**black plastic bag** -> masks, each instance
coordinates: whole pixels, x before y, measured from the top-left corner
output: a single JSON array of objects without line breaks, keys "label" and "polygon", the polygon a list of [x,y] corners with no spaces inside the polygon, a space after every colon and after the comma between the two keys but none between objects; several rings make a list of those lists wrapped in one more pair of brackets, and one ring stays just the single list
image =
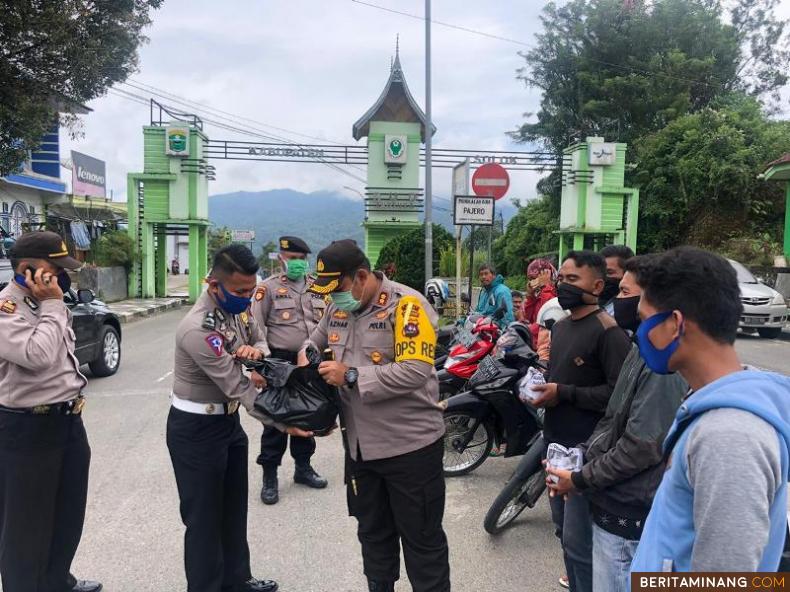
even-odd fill
[{"label": "black plastic bag", "polygon": [[326,433],[335,426],[338,415],[339,395],[336,388],[326,383],[319,373],[316,365],[297,367],[287,362],[276,360],[263,360],[258,370],[267,379],[267,388],[260,393],[255,402],[255,408],[278,423],[318,433]]}]

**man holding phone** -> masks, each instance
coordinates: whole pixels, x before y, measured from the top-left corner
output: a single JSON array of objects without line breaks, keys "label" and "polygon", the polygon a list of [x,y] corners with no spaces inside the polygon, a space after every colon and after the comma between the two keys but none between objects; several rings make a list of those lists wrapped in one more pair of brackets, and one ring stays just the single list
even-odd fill
[{"label": "man holding phone", "polygon": [[80,541],[85,516],[90,458],[91,454],[81,414],[85,401],[81,393],[87,382],[74,355],[75,337],[62,295],[71,287],[66,270],[80,268],[80,263],[69,256],[66,244],[58,234],[46,230],[21,235],[12,249],[11,262],[16,275],[0,293],[0,453],[0,572],[4,592],[48,592],[54,590],[71,590],[77,592],[98,592],[103,588],[99,582],[79,581],[70,574],[70,567]]}]

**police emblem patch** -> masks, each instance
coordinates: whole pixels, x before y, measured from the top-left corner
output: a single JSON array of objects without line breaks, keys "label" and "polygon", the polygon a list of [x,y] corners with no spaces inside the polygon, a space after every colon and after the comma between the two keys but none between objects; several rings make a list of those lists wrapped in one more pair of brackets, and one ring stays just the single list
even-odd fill
[{"label": "police emblem patch", "polygon": [[265,297],[266,291],[266,287],[262,286],[258,288],[257,289],[254,297],[256,301],[260,301]]},{"label": "police emblem patch", "polygon": [[420,333],[419,329],[419,325],[416,323],[408,323],[404,325],[403,333],[405,337],[412,338],[417,337]]},{"label": "police emblem patch", "polygon": [[375,364],[380,364],[383,358],[382,354],[377,351],[375,351],[371,353],[371,361]]},{"label": "police emblem patch", "polygon": [[289,241],[285,239],[281,239],[283,240],[280,240],[280,248],[283,250],[288,250],[289,248]]},{"label": "police emblem patch", "polygon": [[244,312],[240,313],[239,317],[242,322],[243,322],[245,326],[249,324],[249,318],[248,314],[245,310]]},{"label": "police emblem patch", "polygon": [[328,339],[329,343],[338,343],[340,339],[340,337],[338,333],[331,333]]},{"label": "police emblem patch", "polygon": [[217,357],[221,356],[223,351],[223,337],[217,333],[212,333],[205,337],[206,342]]},{"label": "police emblem patch", "polygon": [[280,295],[285,295],[288,293],[288,289],[284,287],[282,287],[277,290],[277,294]]},{"label": "police emblem patch", "polygon": [[318,272],[323,272],[325,268],[325,265],[322,259],[318,259],[316,268]]},{"label": "police emblem patch", "polygon": [[377,302],[379,306],[386,306],[386,305],[389,300],[389,294],[385,292],[381,292],[378,297],[378,298]]},{"label": "police emblem patch", "polygon": [[383,319],[388,317],[389,313],[389,311],[381,311],[377,313],[376,313],[375,317],[378,319]]},{"label": "police emblem patch", "polygon": [[338,310],[333,314],[333,318],[340,319],[344,319],[348,318],[348,314],[346,311],[342,311]]},{"label": "police emblem patch", "polygon": [[284,311],[282,314],[282,319],[285,320],[289,320],[291,317],[291,313],[288,311]]},{"label": "police emblem patch", "polygon": [[0,311],[9,314],[13,314],[16,310],[17,304],[13,301],[9,300],[5,300],[0,307]]}]

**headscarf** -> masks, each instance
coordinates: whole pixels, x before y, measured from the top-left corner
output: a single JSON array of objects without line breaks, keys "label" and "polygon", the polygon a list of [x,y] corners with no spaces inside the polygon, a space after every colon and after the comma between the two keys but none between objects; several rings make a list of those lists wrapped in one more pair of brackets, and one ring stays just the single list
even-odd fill
[{"label": "headscarf", "polygon": [[536,259],[529,263],[526,273],[527,277],[531,275],[538,275],[542,272],[548,270],[550,271],[550,278],[552,283],[555,283],[557,278],[558,272],[552,263],[546,259]]}]

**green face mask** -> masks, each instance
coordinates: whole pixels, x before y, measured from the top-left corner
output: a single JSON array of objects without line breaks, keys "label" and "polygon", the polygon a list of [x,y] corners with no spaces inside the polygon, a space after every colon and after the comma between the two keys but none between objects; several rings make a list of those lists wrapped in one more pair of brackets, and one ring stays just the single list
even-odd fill
[{"label": "green face mask", "polygon": [[290,280],[295,281],[306,276],[309,270],[309,262],[304,259],[291,259],[287,261],[286,268],[286,275]]},{"label": "green face mask", "polygon": [[347,312],[356,312],[361,306],[361,301],[354,298],[351,291],[335,292],[331,293],[332,301],[339,310]]}]

